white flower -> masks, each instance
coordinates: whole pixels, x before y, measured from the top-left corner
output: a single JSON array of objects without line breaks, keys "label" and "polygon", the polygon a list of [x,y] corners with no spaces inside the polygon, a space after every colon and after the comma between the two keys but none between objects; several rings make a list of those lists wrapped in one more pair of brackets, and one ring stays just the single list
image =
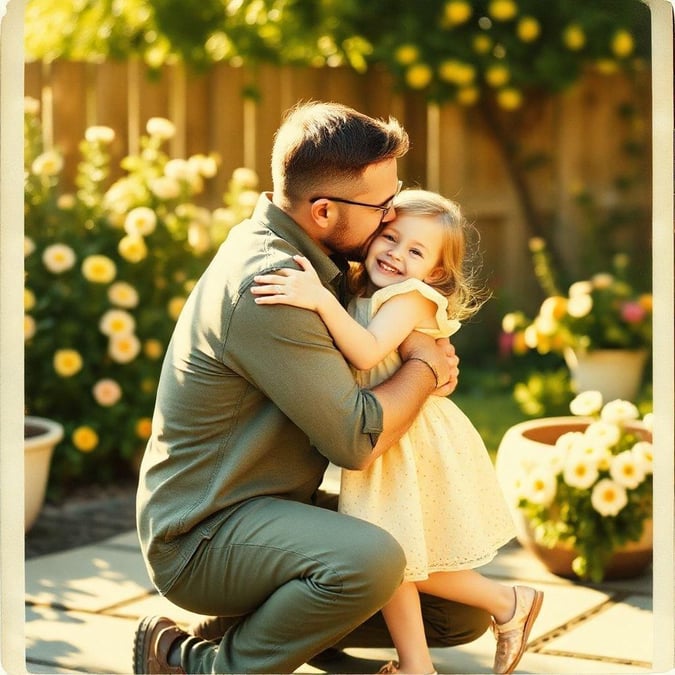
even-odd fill
[{"label": "white flower", "polygon": [[37,156],[33,161],[31,166],[31,170],[33,174],[44,177],[57,175],[63,167],[64,163],[62,156],[54,150],[49,150]]},{"label": "white flower", "polygon": [[645,441],[639,441],[632,447],[631,451],[636,460],[641,467],[645,474],[649,474],[653,473],[653,447],[652,443]]},{"label": "white flower", "polygon": [[534,324],[538,333],[545,336],[550,336],[555,334],[558,328],[558,323],[553,316],[540,314],[535,318]]},{"label": "white flower", "polygon": [[135,359],[141,349],[141,342],[135,334],[127,334],[119,335],[115,334],[110,337],[108,352],[112,359],[119,363],[127,363]]},{"label": "white flower", "polygon": [[650,413],[645,414],[642,421],[645,427],[648,431],[653,432],[654,418],[654,414],[650,412]]},{"label": "white flower", "polygon": [[129,313],[121,309],[111,309],[104,313],[99,322],[99,328],[102,333],[108,336],[119,335],[127,335],[133,333],[135,326],[135,321],[133,316]]},{"label": "white flower", "polygon": [[40,109],[40,102],[36,99],[32,97],[24,97],[24,112],[31,115],[37,115]]},{"label": "white flower", "polygon": [[24,258],[28,257],[28,256],[34,252],[36,247],[34,241],[30,237],[24,236]]},{"label": "white flower", "polygon": [[601,420],[589,424],[584,434],[588,439],[590,443],[594,443],[606,448],[613,446],[620,440],[621,434],[621,429],[617,424]]},{"label": "white flower", "polygon": [[601,419],[604,421],[619,424],[638,419],[639,412],[636,406],[631,402],[619,399],[617,399],[606,404],[601,411]]},{"label": "white flower", "polygon": [[46,247],[43,253],[42,258],[43,263],[48,270],[53,273],[58,274],[72,268],[76,261],[76,254],[72,248],[64,244],[57,243]]},{"label": "white flower", "polygon": [[567,311],[569,315],[575,318],[581,318],[589,314],[593,306],[593,300],[590,295],[581,294],[570,297],[568,302]]},{"label": "white flower", "polygon": [[174,124],[168,119],[160,117],[154,117],[149,119],[146,125],[146,130],[151,136],[155,136],[163,140],[171,139],[175,135],[176,129]]},{"label": "white flower", "polygon": [[594,509],[603,516],[616,516],[627,503],[627,495],[624,487],[609,479],[601,479],[594,487],[591,494],[591,503]]},{"label": "white flower", "polygon": [[594,458],[590,458],[581,452],[574,452],[567,459],[563,468],[563,479],[567,485],[580,489],[587,489],[598,479],[598,470],[596,462]]},{"label": "white flower", "polygon": [[570,402],[570,410],[573,415],[586,416],[592,415],[600,411],[602,407],[603,400],[601,392],[593,390],[589,390],[580,393]]},{"label": "white flower", "polygon": [[209,248],[211,244],[211,238],[207,227],[196,221],[192,221],[188,227],[188,243],[198,255],[205,253]]},{"label": "white flower", "polygon": [[598,289],[605,289],[610,288],[614,281],[613,275],[606,273],[598,273],[591,278],[591,281],[594,287]]},{"label": "white flower", "polygon": [[168,176],[159,176],[149,181],[149,187],[151,192],[158,198],[162,200],[168,200],[177,198],[181,192],[180,184],[176,179]]},{"label": "white flower", "polygon": [[202,154],[197,154],[192,156],[188,160],[188,162],[195,172],[206,178],[211,178],[215,176],[218,168],[218,164],[215,157],[211,155],[207,156]]},{"label": "white flower", "polygon": [[124,228],[127,234],[134,236],[146,236],[150,234],[155,230],[157,222],[157,217],[155,211],[148,207],[136,207],[127,214],[124,224]]},{"label": "white flower", "polygon": [[164,167],[164,175],[171,178],[182,181],[192,182],[197,172],[194,166],[184,159],[176,158],[168,161]]},{"label": "white flower", "polygon": [[115,137],[115,132],[112,128],[105,126],[91,126],[85,130],[85,138],[88,142],[92,143],[111,144]]},{"label": "white flower", "polygon": [[556,493],[556,478],[547,467],[541,466],[527,473],[522,474],[518,481],[518,490],[519,496],[534,504],[545,506],[550,505],[554,500]]},{"label": "white flower", "polygon": [[645,475],[642,467],[631,450],[626,450],[613,457],[610,464],[609,472],[612,479],[617,483],[628,489],[633,489],[643,482]]},{"label": "white flower", "polygon": [[137,306],[139,302],[139,296],[137,290],[127,282],[119,281],[112,284],[108,289],[108,298],[113,305],[129,309]]},{"label": "white flower", "polygon": [[568,292],[569,298],[572,298],[581,295],[588,295],[592,292],[593,288],[592,284],[588,281],[578,281],[571,285]]},{"label": "white flower", "polygon": [[583,432],[567,432],[559,436],[554,446],[559,449],[563,453],[569,453],[583,441]]},{"label": "white flower", "polygon": [[233,171],[232,178],[233,183],[240,187],[255,190],[258,185],[258,177],[255,171],[243,167],[239,167]]},{"label": "white flower", "polygon": [[118,402],[122,395],[122,390],[119,384],[113,379],[106,378],[98,381],[92,389],[93,395],[98,404],[105,407],[109,407]]}]

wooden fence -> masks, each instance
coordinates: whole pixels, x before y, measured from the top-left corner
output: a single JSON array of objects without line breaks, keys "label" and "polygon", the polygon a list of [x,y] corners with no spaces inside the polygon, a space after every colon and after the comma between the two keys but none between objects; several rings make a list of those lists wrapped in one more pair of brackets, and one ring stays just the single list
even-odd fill
[{"label": "wooden fence", "polygon": [[[243,165],[259,172],[262,189],[270,189],[269,157],[274,134],[284,112],[300,99],[338,100],[373,116],[396,116],[409,131],[413,148],[400,163],[400,175],[408,185],[419,184],[458,200],[481,234],[486,269],[492,284],[516,299],[533,295],[534,286],[527,247],[528,235],[521,203],[497,146],[481,116],[472,108],[428,105],[420,94],[396,94],[386,73],[374,71],[361,75],[346,69],[306,69],[263,66],[253,69],[217,66],[204,75],[194,75],[177,66],[165,68],[157,79],[148,78],[142,66],[137,62],[90,64],[57,61],[50,64],[34,63],[26,64],[25,94],[41,100],[45,141],[65,152],[67,174],[72,176],[78,160],[77,146],[88,125],[101,124],[114,128],[117,135],[112,149],[115,166],[125,154],[137,152],[147,118],[158,115],[171,119],[178,128],[169,151],[174,157],[215,150],[222,158],[221,168],[205,197],[208,206],[219,206],[232,170]],[[618,105],[627,101],[639,107],[645,145],[649,147],[650,111],[649,70],[632,83],[620,75],[589,74],[570,90],[542,104],[530,101],[519,136],[531,154],[548,157],[548,161],[528,175],[536,207],[555,223],[554,235],[570,261],[574,259],[579,236],[570,194],[579,185],[590,187],[601,200],[611,199],[612,184],[625,161],[620,147],[626,131],[616,113]],[[645,180],[637,200],[648,209],[651,199],[648,157]],[[242,96],[245,89],[258,91],[257,99]]]}]

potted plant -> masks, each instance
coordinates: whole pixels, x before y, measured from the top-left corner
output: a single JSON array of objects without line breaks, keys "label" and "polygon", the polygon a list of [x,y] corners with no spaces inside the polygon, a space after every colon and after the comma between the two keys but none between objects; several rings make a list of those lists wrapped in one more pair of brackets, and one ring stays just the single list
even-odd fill
[{"label": "potted plant", "polygon": [[563,356],[572,376],[573,391],[599,390],[608,401],[616,398],[634,400],[639,390],[652,339],[652,293],[637,291],[626,278],[630,260],[624,255],[615,255],[612,272],[600,272],[587,279],[573,282],[565,296],[558,290],[550,270],[550,263],[543,240],[534,239],[530,243],[538,278],[543,288],[547,289],[548,295],[541,304],[537,316],[531,321],[523,312],[513,312],[504,316],[502,327],[512,348],[520,354],[534,348],[539,354],[557,353]]},{"label": "potted plant", "polygon": [[618,399],[603,405],[602,395],[596,391],[586,391],[575,397],[570,406],[573,416],[532,420],[516,425],[507,431],[499,447],[496,460],[496,470],[517,524],[519,542],[535,553],[555,574],[597,582],[607,577],[626,577],[641,573],[651,560],[652,536],[652,477],[653,455],[651,439],[652,413],[647,413],[641,421],[637,407],[630,402]]},{"label": "potted plant", "polygon": [[51,419],[27,416],[24,421],[24,528],[27,533],[36,520],[44,501],[49,475],[49,471],[54,449],[63,436],[63,426]]}]

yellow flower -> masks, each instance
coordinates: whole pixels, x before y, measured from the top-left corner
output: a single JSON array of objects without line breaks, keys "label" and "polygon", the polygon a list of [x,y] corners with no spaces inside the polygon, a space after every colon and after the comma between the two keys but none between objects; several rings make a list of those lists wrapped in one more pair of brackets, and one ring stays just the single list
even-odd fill
[{"label": "yellow flower", "polygon": [[75,447],[82,452],[90,452],[95,449],[99,442],[99,438],[96,432],[91,427],[83,425],[78,427],[73,431],[72,440]]},{"label": "yellow flower", "polygon": [[544,300],[540,308],[540,314],[550,317],[556,320],[562,319],[565,315],[567,311],[567,299],[560,296],[551,296]]},{"label": "yellow flower", "polygon": [[121,239],[118,245],[118,251],[124,259],[132,263],[138,263],[147,257],[148,251],[143,237],[136,235],[127,235]]},{"label": "yellow flower", "polygon": [[147,417],[144,417],[139,419],[136,423],[135,428],[136,435],[142,440],[146,440],[150,437],[152,429],[152,424],[151,419]]},{"label": "yellow flower", "polygon": [[469,86],[467,87],[463,87],[459,89],[456,96],[456,100],[463,105],[472,105],[478,100],[479,96],[479,91],[477,87]]},{"label": "yellow flower", "polygon": [[506,66],[499,64],[488,67],[485,73],[485,79],[489,85],[496,88],[502,86],[507,83],[510,77],[510,71]]},{"label": "yellow flower", "polygon": [[615,60],[608,59],[598,59],[595,64],[598,71],[599,72],[606,75],[610,75],[615,73],[618,71],[619,67]]},{"label": "yellow flower", "polygon": [[488,10],[489,15],[494,19],[498,21],[508,21],[516,16],[518,9],[517,4],[511,0],[493,0],[489,3]]},{"label": "yellow flower", "polygon": [[163,345],[159,340],[155,339],[148,339],[144,344],[143,348],[146,356],[152,360],[156,360],[162,356],[163,352]]},{"label": "yellow flower", "polygon": [[483,34],[478,34],[473,40],[473,48],[476,53],[483,54],[488,53],[492,47],[492,40],[488,36]]},{"label": "yellow flower", "polygon": [[626,30],[618,30],[612,39],[611,48],[614,55],[620,58],[627,57],[633,52],[634,46],[634,41],[632,35]]},{"label": "yellow flower", "polygon": [[53,365],[56,373],[62,377],[71,377],[80,371],[83,365],[83,361],[81,355],[75,349],[62,349],[55,352],[53,360]]},{"label": "yellow flower", "polygon": [[55,274],[61,273],[73,267],[76,261],[76,255],[73,249],[65,244],[57,243],[46,247],[42,256],[42,260],[47,270]]},{"label": "yellow flower", "polygon": [[157,216],[153,209],[146,207],[136,207],[129,212],[125,218],[124,227],[125,231],[130,235],[145,236],[149,235],[155,230],[157,222]]},{"label": "yellow flower", "polygon": [[504,88],[499,91],[496,96],[498,105],[505,110],[513,110],[519,108],[522,104],[522,95],[520,91],[514,88]]},{"label": "yellow flower", "polygon": [[[410,65],[416,61],[419,57],[419,49],[415,46],[411,44],[403,44],[397,48],[394,55],[396,62],[405,66]],[[239,184],[243,187],[247,186],[247,182],[240,180],[241,172],[247,169],[236,169],[232,178],[233,183]],[[257,176],[256,178],[256,183],[250,187],[256,188],[257,184]]]},{"label": "yellow flower", "polygon": [[650,294],[643,294],[638,297],[638,302],[642,308],[648,312],[652,312],[653,308],[653,296]]},{"label": "yellow flower", "polygon": [[24,317],[24,340],[27,341],[31,339],[35,335],[36,329],[36,323],[33,317],[26,314]]},{"label": "yellow flower", "polygon": [[114,334],[110,336],[108,349],[108,353],[113,360],[118,363],[128,363],[134,360],[140,351],[141,347],[140,341],[137,336],[131,333],[125,334]]},{"label": "yellow flower", "polygon": [[30,237],[24,236],[24,258],[29,256],[36,248],[34,241]]},{"label": "yellow flower", "polygon": [[171,299],[168,304],[168,314],[174,321],[177,320],[184,305],[187,299],[181,296],[178,296]]},{"label": "yellow flower", "polygon": [[569,49],[573,51],[577,51],[583,48],[586,42],[586,37],[582,28],[576,24],[570,24],[564,29],[562,37],[564,45]]},{"label": "yellow flower", "polygon": [[406,73],[405,78],[408,85],[413,89],[422,89],[428,86],[432,80],[433,74],[432,69],[426,64],[419,63],[409,67]]},{"label": "yellow flower", "polygon": [[516,31],[519,38],[524,42],[531,42],[535,40],[539,37],[541,31],[541,27],[539,22],[536,18],[527,16],[522,18],[517,25]]},{"label": "yellow flower", "polygon": [[448,82],[454,83],[460,86],[468,85],[472,83],[475,77],[475,69],[472,65],[456,60],[450,59],[442,62],[439,67],[439,76],[441,80]]},{"label": "yellow flower", "polygon": [[451,0],[445,3],[443,16],[446,24],[451,26],[463,24],[471,17],[473,11],[470,3],[465,0]]},{"label": "yellow flower", "polygon": [[24,310],[29,311],[34,308],[35,304],[35,296],[33,292],[28,288],[24,288]]},{"label": "yellow flower", "polygon": [[82,273],[87,280],[92,282],[105,284],[110,282],[115,278],[117,270],[114,262],[109,257],[102,255],[90,255],[83,261],[82,268]]}]

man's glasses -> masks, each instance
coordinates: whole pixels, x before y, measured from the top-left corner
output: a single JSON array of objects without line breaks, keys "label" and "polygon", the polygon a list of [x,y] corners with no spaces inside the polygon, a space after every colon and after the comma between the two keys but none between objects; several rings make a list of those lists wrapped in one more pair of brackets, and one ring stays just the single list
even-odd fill
[{"label": "man's glasses", "polygon": [[397,186],[396,192],[381,204],[373,204],[351,200],[343,198],[328,196],[321,196],[315,197],[309,200],[312,203],[321,199],[353,205],[365,207],[382,211],[381,220],[383,219],[392,207],[394,199],[398,195],[402,188],[402,181],[399,179]]}]

